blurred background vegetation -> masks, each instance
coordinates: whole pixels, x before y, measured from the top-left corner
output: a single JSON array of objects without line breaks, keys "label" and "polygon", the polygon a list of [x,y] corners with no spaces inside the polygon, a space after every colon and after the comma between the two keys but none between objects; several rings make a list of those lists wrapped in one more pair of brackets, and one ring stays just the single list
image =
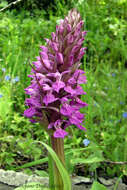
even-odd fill
[{"label": "blurred background vegetation", "polygon": [[[122,161],[123,163],[127,161],[127,97],[126,93],[127,89],[127,52],[127,0],[77,0],[21,0],[19,3],[13,4],[8,8],[0,12],[0,103],[0,167],[6,169],[13,169],[31,161],[36,161],[47,156],[47,152],[41,147],[37,145],[30,145],[35,140],[48,141],[48,136],[38,124],[31,124],[27,119],[22,116],[25,109],[24,101],[25,97],[24,90],[30,82],[27,76],[30,72],[29,62],[34,61],[39,51],[39,46],[45,43],[43,38],[50,38],[51,32],[55,31],[55,26],[68,12],[72,8],[77,8],[85,22],[84,29],[88,32],[84,44],[87,48],[86,54],[82,60],[82,64],[81,68],[85,70],[88,82],[83,88],[88,94],[81,98],[90,105],[82,110],[86,115],[85,127],[87,128],[86,134],[73,127],[70,127],[70,136],[65,139],[65,149],[67,166],[70,173],[86,176],[109,176],[107,177],[121,176],[124,183],[127,179],[127,168],[126,164],[107,164],[106,160],[117,162]],[[48,176],[47,162],[41,165],[33,166],[22,170],[28,174],[35,173],[42,176]],[[15,2],[12,0],[0,0],[0,9],[4,8],[10,3]],[[88,144],[83,143],[84,139],[90,140]],[[44,172],[39,171],[43,168]]]}]

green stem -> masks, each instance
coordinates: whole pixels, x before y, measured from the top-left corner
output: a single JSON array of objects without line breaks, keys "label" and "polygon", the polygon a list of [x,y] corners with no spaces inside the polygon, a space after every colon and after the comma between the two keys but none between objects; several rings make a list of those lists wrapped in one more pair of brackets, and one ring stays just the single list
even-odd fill
[{"label": "green stem", "polygon": [[[55,151],[58,157],[62,163],[65,168],[65,163],[64,148],[64,143],[63,139],[59,138],[54,138],[52,135],[51,138],[51,142],[53,150]],[[55,188],[53,189],[58,190],[63,190],[64,188],[63,181],[58,169],[55,163],[56,162],[53,162],[54,172],[54,184]]]},{"label": "green stem", "polygon": [[[49,175],[49,186],[50,190],[54,190],[54,177],[53,172],[54,174],[53,169],[53,160],[49,152],[48,155],[48,161]],[[51,139],[49,136],[49,145],[51,148]]]}]

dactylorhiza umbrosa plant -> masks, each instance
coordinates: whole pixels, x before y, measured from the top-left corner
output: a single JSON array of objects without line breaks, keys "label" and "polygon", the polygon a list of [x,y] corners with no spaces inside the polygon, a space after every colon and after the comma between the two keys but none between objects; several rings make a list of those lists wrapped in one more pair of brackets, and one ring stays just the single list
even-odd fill
[{"label": "dactylorhiza umbrosa plant", "polygon": [[[79,68],[81,64],[80,61],[85,53],[86,48],[82,47],[86,31],[83,31],[83,22],[80,15],[76,9],[72,9],[65,18],[65,19],[60,21],[60,25],[56,26],[56,33],[52,32],[51,39],[46,39],[46,45],[40,47],[41,51],[36,61],[32,63],[32,68],[30,78],[32,78],[31,83],[25,90],[26,94],[30,95],[30,98],[27,98],[25,102],[29,108],[25,110],[24,115],[29,118],[32,123],[39,122],[44,128],[48,133],[51,138],[52,147],[57,154],[59,158],[65,166],[64,153],[64,149],[63,138],[69,134],[66,130],[70,125],[77,126],[81,130],[86,130],[82,125],[84,118],[84,114],[80,113],[80,108],[88,105],[80,99],[82,95],[86,94],[80,85],[86,83],[86,78],[84,74],[85,72]],[[60,185],[58,173],[57,168],[54,173],[57,177],[58,186]],[[62,186],[58,189],[62,190]]]}]

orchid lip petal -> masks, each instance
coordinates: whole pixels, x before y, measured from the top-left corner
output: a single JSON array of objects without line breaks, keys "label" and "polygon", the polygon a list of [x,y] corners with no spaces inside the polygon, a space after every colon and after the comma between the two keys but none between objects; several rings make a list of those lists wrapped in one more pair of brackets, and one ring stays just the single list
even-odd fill
[{"label": "orchid lip petal", "polygon": [[58,101],[58,98],[54,98],[56,97],[51,93],[47,93],[47,94],[48,95],[44,96],[43,101],[44,102],[46,106],[50,103],[55,102],[57,99]]},{"label": "orchid lip petal", "polygon": [[61,81],[56,81],[55,84],[54,82],[52,86],[54,90],[55,90],[58,94],[60,89],[65,87],[65,83]]},{"label": "orchid lip petal", "polygon": [[63,138],[68,135],[68,133],[62,129],[57,129],[54,133],[54,137],[57,138]]}]

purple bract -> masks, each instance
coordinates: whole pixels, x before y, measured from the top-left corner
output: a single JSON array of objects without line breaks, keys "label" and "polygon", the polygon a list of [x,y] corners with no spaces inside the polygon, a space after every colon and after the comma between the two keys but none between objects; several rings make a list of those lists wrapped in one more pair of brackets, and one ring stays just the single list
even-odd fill
[{"label": "purple bract", "polygon": [[54,137],[59,138],[64,138],[68,134],[65,130],[67,126],[73,125],[77,126],[80,130],[86,130],[82,125],[84,118],[84,114],[80,113],[80,108],[88,105],[80,99],[82,94],[86,94],[80,85],[86,83],[86,78],[84,75],[84,71],[79,69],[81,59],[85,53],[86,48],[82,48],[83,41],[87,31],[82,31],[83,25],[80,15],[76,9],[72,9],[69,13],[64,20],[61,20],[60,25],[56,26],[56,33],[53,32],[51,35],[51,39],[46,39],[46,46],[41,46],[40,56],[37,57],[37,61],[32,63],[32,69],[30,77],[32,78],[31,83],[25,90],[26,94],[30,95],[30,98],[27,98],[25,102],[29,108],[25,110],[24,115],[29,118],[31,122],[39,122],[44,124],[45,118],[48,124],[47,131],[52,130]]}]

